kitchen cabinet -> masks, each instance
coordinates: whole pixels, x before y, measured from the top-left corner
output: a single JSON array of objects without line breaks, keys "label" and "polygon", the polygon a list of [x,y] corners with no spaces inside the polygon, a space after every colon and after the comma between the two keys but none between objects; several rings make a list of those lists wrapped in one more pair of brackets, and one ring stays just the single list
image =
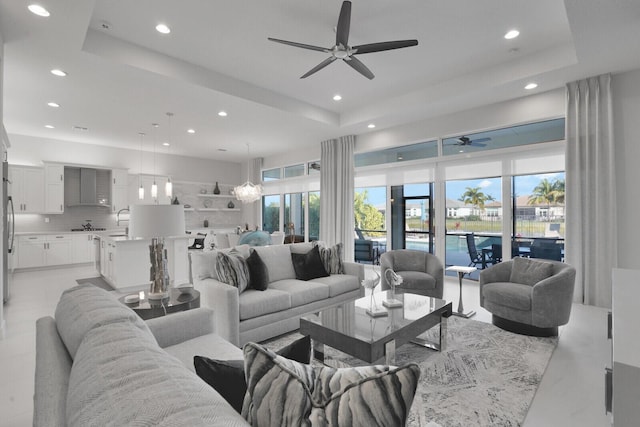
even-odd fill
[{"label": "kitchen cabinet", "polygon": [[129,208],[128,197],[128,169],[112,169],[111,192],[112,213],[118,213],[120,210]]},{"label": "kitchen cabinet", "polygon": [[15,213],[42,213],[45,208],[44,179],[44,168],[21,166],[15,166],[11,165],[9,168],[9,193],[12,197],[14,205]]},{"label": "kitchen cabinet", "polygon": [[53,266],[68,264],[72,262],[71,252],[72,236],[68,234],[57,234],[55,235],[37,235],[19,236],[18,241],[19,246],[17,268],[29,268]]},{"label": "kitchen cabinet", "polygon": [[60,214],[64,213],[64,165],[60,164],[45,164],[44,172],[45,184],[45,208],[44,213],[56,214]]},{"label": "kitchen cabinet", "polygon": [[95,256],[95,249],[93,237],[93,234],[89,233],[72,234],[71,253],[71,263],[85,263],[94,262]]}]

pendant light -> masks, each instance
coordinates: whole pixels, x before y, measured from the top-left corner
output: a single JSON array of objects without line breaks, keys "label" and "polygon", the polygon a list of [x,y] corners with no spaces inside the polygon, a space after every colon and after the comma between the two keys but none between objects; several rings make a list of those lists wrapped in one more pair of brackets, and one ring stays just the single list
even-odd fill
[{"label": "pendant light", "polygon": [[159,126],[156,122],[151,125],[156,129],[155,134],[153,146],[153,170],[154,178],[153,183],[151,187],[151,197],[156,200],[156,204],[157,202],[158,188],[156,182],[156,175],[155,177],[156,169],[156,151],[157,133],[157,129]]},{"label": "pendant light", "polygon": [[251,203],[256,201],[260,199],[262,195],[262,186],[259,184],[253,184],[250,180],[250,163],[249,144],[245,144],[247,145],[247,168],[248,180],[243,184],[234,188],[234,192],[237,199],[243,203]]},{"label": "pendant light", "polygon": [[[171,179],[169,176],[168,179],[165,185],[165,193],[166,197],[171,198],[172,196],[172,184]],[[172,143],[171,136],[171,118],[173,115],[173,113],[167,111],[166,115],[168,116],[169,120],[169,143],[168,152],[170,151],[171,143]]]},{"label": "pendant light", "polygon": [[145,135],[145,133],[141,132],[139,133],[140,137],[140,164],[139,179],[139,183],[138,196],[139,200],[143,200],[144,198],[145,192],[144,187],[142,183],[141,172],[142,174],[142,167],[143,145],[143,139]]}]

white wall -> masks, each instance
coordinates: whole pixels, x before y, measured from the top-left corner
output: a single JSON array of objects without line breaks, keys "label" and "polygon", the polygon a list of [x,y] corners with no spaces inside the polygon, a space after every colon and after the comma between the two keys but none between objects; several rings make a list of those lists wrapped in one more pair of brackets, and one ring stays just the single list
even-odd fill
[{"label": "white wall", "polygon": [[[3,138],[4,129],[3,120],[3,83],[4,79],[3,75],[4,69],[4,43],[2,33],[2,29],[0,26],[0,154],[3,161],[5,150]],[[0,304],[0,339],[4,338],[5,324],[3,309],[3,304]],[[0,257],[0,295],[2,295],[4,287],[5,286],[2,273],[7,266],[3,266],[2,257]],[[4,252],[7,251],[7,239],[2,235],[2,243],[0,243],[0,251]],[[4,195],[2,192],[2,186],[0,186],[0,199],[1,203],[4,203]],[[1,219],[3,225],[6,220],[3,216]]]},{"label": "white wall", "polygon": [[228,162],[181,156],[156,153],[154,170],[153,152],[143,152],[142,170],[140,166],[140,151],[96,145],[83,144],[65,141],[13,134],[9,135],[12,145],[8,152],[10,164],[42,166],[42,161],[48,161],[116,168],[128,168],[131,175],[140,173],[172,176],[173,180],[201,182],[211,183],[217,181],[228,184],[237,184],[243,182],[239,163]]},{"label": "white wall", "polygon": [[640,174],[640,69],[629,72],[612,76],[614,127],[614,134],[616,149],[616,178],[617,206],[611,208],[613,221],[617,212],[618,230],[617,240],[618,252],[618,264],[619,268],[636,269],[640,268],[640,258],[638,254],[638,245],[640,238]]}]

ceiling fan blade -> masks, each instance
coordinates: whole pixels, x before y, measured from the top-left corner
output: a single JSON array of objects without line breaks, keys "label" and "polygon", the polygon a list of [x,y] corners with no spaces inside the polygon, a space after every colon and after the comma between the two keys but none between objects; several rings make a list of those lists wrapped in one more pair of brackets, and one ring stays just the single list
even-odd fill
[{"label": "ceiling fan blade", "polygon": [[350,29],[351,11],[351,1],[344,1],[342,5],[338,21],[336,33],[336,46],[342,45],[344,47],[348,46],[349,33]]},{"label": "ceiling fan blade", "polygon": [[347,64],[364,76],[371,80],[375,77],[373,73],[359,60],[352,56],[351,57],[343,59]]},{"label": "ceiling fan blade", "polygon": [[300,43],[284,40],[268,37],[268,40],[279,43],[296,47],[311,50],[319,51],[327,53],[328,53],[332,50],[326,48]]},{"label": "ceiling fan blade", "polygon": [[300,78],[302,79],[307,77],[311,75],[324,68],[337,59],[333,56],[331,56],[310,70],[302,76]]},{"label": "ceiling fan blade", "polygon": [[474,147],[486,147],[486,144],[482,143],[476,143],[475,141],[471,144]]},{"label": "ceiling fan blade", "polygon": [[355,46],[352,49],[356,51],[352,54],[364,54],[396,49],[414,46],[418,45],[418,40],[399,40],[397,41],[393,41],[374,43]]}]

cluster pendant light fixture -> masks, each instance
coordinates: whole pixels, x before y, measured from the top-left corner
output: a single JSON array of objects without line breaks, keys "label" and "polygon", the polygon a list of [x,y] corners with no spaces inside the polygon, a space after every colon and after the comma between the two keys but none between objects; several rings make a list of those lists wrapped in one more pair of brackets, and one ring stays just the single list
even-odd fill
[{"label": "cluster pendant light fixture", "polygon": [[[168,179],[165,185],[165,195],[169,198],[173,197],[172,196],[172,184],[171,179],[169,176]],[[171,137],[171,118],[174,114],[170,112],[167,112],[166,115],[168,116],[169,120],[169,146],[170,148],[172,142]]]},{"label": "cluster pendant light fixture", "polygon": [[248,180],[243,184],[234,188],[234,193],[237,199],[243,203],[251,203],[256,201],[260,199],[262,195],[262,186],[259,184],[253,184],[250,180],[250,170],[251,166],[250,162],[249,145],[247,143],[247,164]]},{"label": "cluster pendant light fixture", "polygon": [[142,183],[141,172],[142,174],[142,167],[143,145],[143,139],[145,135],[144,131],[139,133],[140,137],[140,166],[139,183],[138,196],[139,200],[143,200],[145,195],[145,192],[144,187]]}]

